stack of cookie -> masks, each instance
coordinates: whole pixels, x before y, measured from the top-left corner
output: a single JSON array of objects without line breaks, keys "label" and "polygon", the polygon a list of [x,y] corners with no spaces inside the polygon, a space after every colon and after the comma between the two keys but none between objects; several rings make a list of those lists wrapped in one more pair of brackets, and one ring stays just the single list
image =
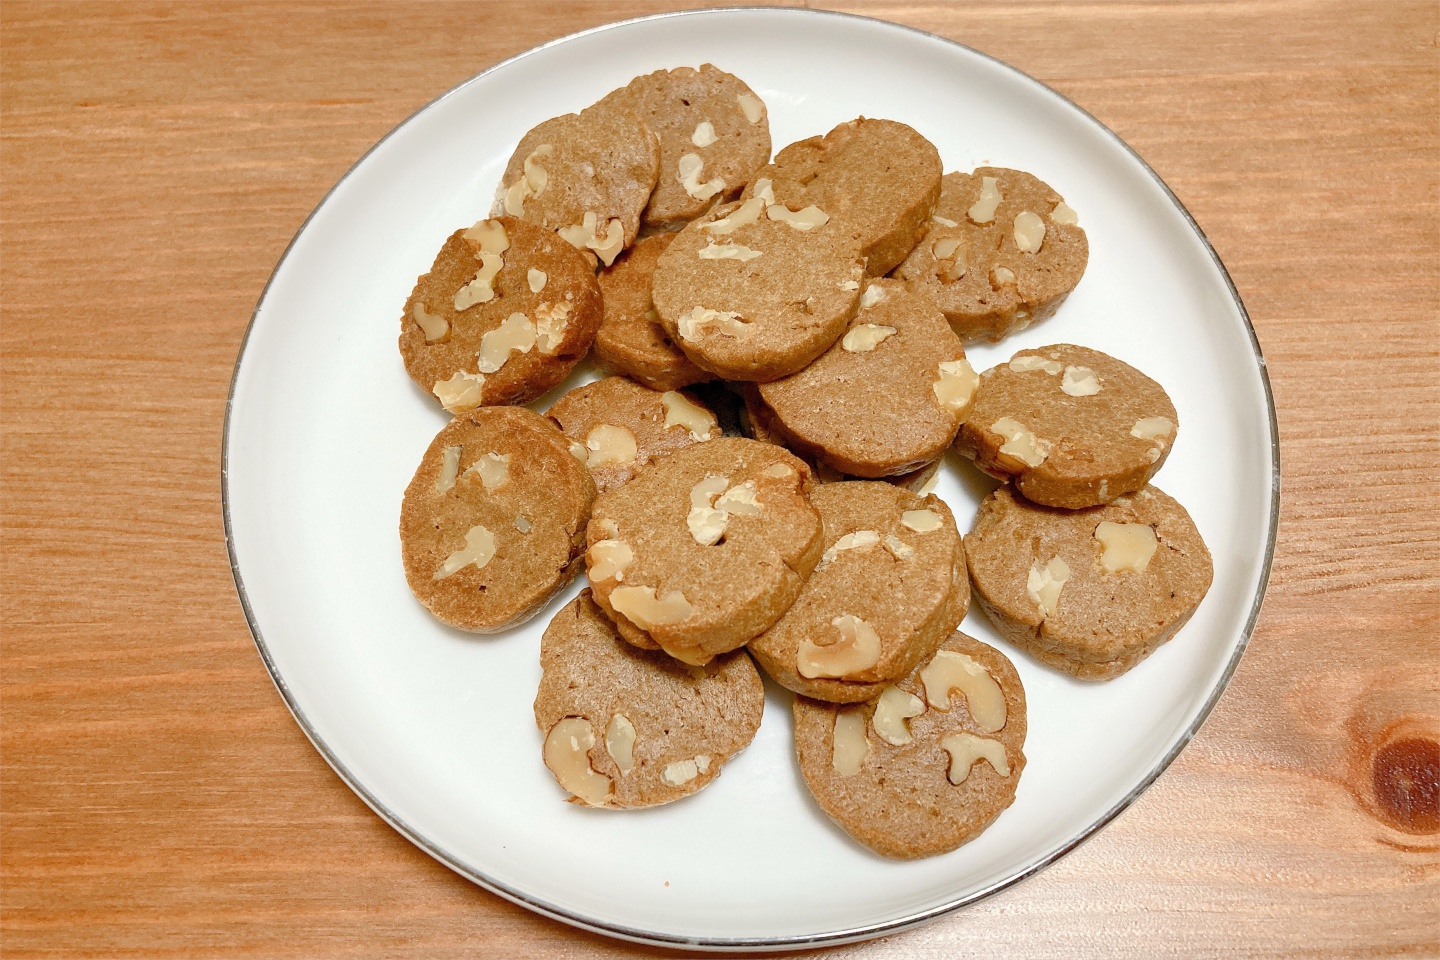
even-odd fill
[{"label": "stack of cookie", "polygon": [[[806,783],[824,811],[860,842],[887,857],[912,858],[950,851],[981,832],[1011,803],[1024,765],[1025,699],[1017,671],[1002,652],[956,631],[974,594],[1003,637],[1044,663],[1086,679],[1108,678],[1130,668],[1179,629],[1210,585],[1210,557],[1183,508],[1148,484],[1173,443],[1178,415],[1160,386],[1117,359],[1069,344],[1029,351],[979,376],[966,359],[965,342],[998,338],[1052,315],[1082,277],[1088,239],[1061,196],[1030,174],[995,168],[945,175],[937,148],[905,123],[861,118],[783,149],[772,159],[766,105],[739,79],[709,65],[642,76],[579,113],[542,122],[522,138],[504,173],[491,217],[451,235],[405,305],[399,346],[409,374],[455,417],[433,441],[404,496],[400,532],[407,580],[417,597],[439,620],[475,633],[505,630],[535,615],[584,565],[591,586],[555,615],[543,637],[535,717],[543,736],[542,759],[574,803],[625,809],[672,801],[705,787],[757,731],[765,698],[758,668],[794,694],[795,748]],[[951,445],[1005,484],[989,496],[968,536],[930,488]],[[610,375],[564,394],[542,415],[522,406],[557,386],[587,354]]]}]

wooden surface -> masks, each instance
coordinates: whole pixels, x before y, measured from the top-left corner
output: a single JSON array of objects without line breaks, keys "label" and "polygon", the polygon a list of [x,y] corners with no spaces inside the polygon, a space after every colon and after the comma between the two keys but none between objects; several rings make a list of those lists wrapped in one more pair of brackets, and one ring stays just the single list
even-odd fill
[{"label": "wooden surface", "polygon": [[[305,3],[6,3],[0,5],[3,361],[3,636],[0,947],[7,957],[572,957],[640,952],[529,914],[453,876],[382,823],[329,770],[286,712],[255,652],[230,580],[221,524],[218,473],[224,399],[240,338],[269,272],[308,212],[366,148],[423,103],[495,61],[576,29],[678,5],[658,2]],[[1193,744],[1131,810],[1056,867],[980,905],[907,934],[834,952],[849,957],[1435,956],[1440,950],[1440,838],[1431,819],[1395,808],[1396,785],[1433,761],[1440,700],[1440,192],[1440,16],[1433,1],[1091,3],[855,3],[844,7],[951,36],[1014,64],[1069,95],[1135,146],[1187,204],[1229,267],[1259,331],[1279,404],[1285,491],[1274,577],[1257,634],[1231,686]]]}]

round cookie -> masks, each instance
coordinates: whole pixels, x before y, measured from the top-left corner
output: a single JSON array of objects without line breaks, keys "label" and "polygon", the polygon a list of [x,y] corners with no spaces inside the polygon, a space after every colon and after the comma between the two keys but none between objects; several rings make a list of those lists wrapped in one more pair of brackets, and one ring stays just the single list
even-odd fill
[{"label": "round cookie", "polygon": [[814,484],[807,466],[779,447],[741,438],[724,437],[676,450],[598,498],[588,529],[587,569],[597,603],[615,620],[622,637],[638,645],[657,644],[677,659],[697,664],[736,648],[771,627],[791,605],[822,554],[822,523],[806,497]]},{"label": "round cookie", "polygon": [[526,621],[579,571],[585,526],[596,491],[588,470],[570,453],[568,442],[548,420],[523,407],[479,408],[458,416],[433,439],[405,492],[400,515],[400,538],[406,579],[414,595],[437,619],[467,632],[492,633]]},{"label": "round cookie", "polygon": [[573,389],[557,400],[546,414],[572,442],[571,452],[585,460],[600,492],[629,481],[643,466],[684,446],[717,437],[721,434],[714,414],[692,396],[675,391],[660,393],[621,377],[608,377]]},{"label": "round cookie", "polygon": [[494,213],[516,217],[557,232],[577,249],[588,250],[607,266],[636,239],[643,211],[656,184],[660,161],[660,146],[655,136],[632,111],[617,103],[602,101],[580,112],[546,120],[525,134],[508,162],[497,192]]},{"label": "round cookie", "polygon": [[846,707],[797,696],[794,705],[796,751],[805,783],[818,803],[837,825],[871,850],[892,859],[915,859],[952,851],[984,831],[1013,801],[1018,781],[1026,763],[1023,749],[1027,727],[1024,690],[1012,663],[997,650],[958,632],[949,637],[934,656],[872,702]]},{"label": "round cookie", "polygon": [[553,233],[514,218],[502,216],[454,233],[445,241],[429,272],[421,276],[405,305],[398,345],[408,374],[453,414],[488,405],[528,403],[564,380],[590,347],[602,317],[601,291],[585,258]]},{"label": "round cookie", "polygon": [[614,627],[585,590],[555,615],[542,637],[540,653],[542,676],[534,705],[535,720],[545,740],[543,755],[553,774],[575,803],[610,808],[637,808],[666,803],[697,792],[715,779],[724,764],[751,742],[760,724],[764,701],[764,687],[749,657],[739,651],[719,657],[703,668],[682,664],[663,653],[642,651],[618,638]]},{"label": "round cookie", "polygon": [[1189,619],[1208,590],[1213,575],[1211,556],[1186,510],[1152,485],[1105,506],[1069,512],[1032,504],[1002,486],[983,500],[973,529],[964,540],[974,595],[1001,635],[1047,665],[1085,680],[1109,679],[1128,671],[1171,637]]},{"label": "round cookie", "polygon": [[749,642],[748,648],[766,673],[788,689],[821,700],[846,703],[874,699],[884,685],[905,676],[950,636],[967,612],[970,593],[961,538],[948,507],[936,496],[923,497],[891,484],[869,480],[822,484],[809,497],[823,521],[825,552],[793,605],[772,628]]},{"label": "round cookie", "polygon": [[1052,188],[1030,174],[1008,169],[983,167],[970,174],[955,172],[944,177],[941,195],[928,232],[893,274],[934,299],[963,341],[998,340],[1052,315],[1081,279],[1088,259],[1088,242],[1074,212]]},{"label": "round cookie", "polygon": [[659,258],[675,237],[675,233],[661,233],[640,239],[610,267],[601,271],[598,278],[603,297],[603,317],[593,343],[593,354],[596,361],[606,372],[628,376],[656,390],[673,390],[711,379],[711,375],[699,369],[675,346],[659,323],[651,295],[653,273]]},{"label": "round cookie", "polygon": [[941,195],[942,164],[936,147],[911,127],[898,121],[861,118],[837,126],[828,134],[793,143],[780,151],[771,164],[757,172],[755,184],[742,196],[748,197],[758,190],[762,179],[770,179],[776,199],[796,210],[813,204],[830,214],[838,229],[854,237],[866,259],[866,270],[872,277],[886,274],[904,259],[927,229],[931,212]]},{"label": "round cookie", "polygon": [[973,407],[956,440],[955,448],[988,474],[1002,480],[1011,479],[1021,494],[1037,503],[1074,509],[1102,504],[1142,488],[1164,463],[1177,430],[1177,412],[1162,387],[1136,369],[1104,353],[1075,345],[1060,344],[1023,351],[982,374]]},{"label": "round cookie", "polygon": [[768,119],[764,104],[743,81],[709,64],[703,64],[698,70],[688,67],[657,71],[640,77],[605,98],[625,104],[659,139],[661,155],[659,177],[642,218],[643,226],[675,230],[706,212],[714,205],[737,196],[759,168],[769,162],[771,146]]},{"label": "round cookie", "polygon": [[894,280],[875,280],[865,289],[858,314],[852,319],[846,333],[812,364],[794,375],[759,386],[759,393],[792,447],[814,456],[841,473],[870,478],[903,474],[939,459],[952,442],[971,405],[978,380],[959,341],[933,303]]},{"label": "round cookie", "polygon": [[830,224],[822,210],[788,219],[789,209],[756,196],[742,203],[722,206],[684,228],[660,257],[653,276],[653,301],[662,326],[673,341],[699,367],[727,380],[770,381],[798,371],[820,355],[839,337],[858,306],[863,265],[850,239]]}]

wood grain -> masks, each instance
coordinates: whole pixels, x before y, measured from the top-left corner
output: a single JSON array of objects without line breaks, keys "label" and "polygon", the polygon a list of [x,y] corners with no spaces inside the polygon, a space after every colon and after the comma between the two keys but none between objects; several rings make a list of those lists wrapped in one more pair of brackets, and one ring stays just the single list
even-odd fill
[{"label": "wood grain", "polygon": [[[218,468],[224,400],[240,337],[269,272],[308,212],[368,145],[434,96],[498,60],[578,28],[681,6],[662,2],[203,3],[6,2],[0,6],[0,348],[0,570],[4,670],[0,683],[0,951],[10,957],[562,957],[642,954],[530,914],[455,877],[387,828],[328,769],[285,711],[256,656],[230,581],[219,508]],[[1285,493],[1274,578],[1259,629],[1232,685],[1194,743],[1144,797],[1095,839],[1039,876],[974,908],[906,934],[833,952],[851,957],[1211,957],[1435,956],[1440,950],[1440,836],[1400,829],[1373,784],[1405,769],[1374,760],[1387,739],[1430,740],[1440,725],[1440,57],[1435,3],[1316,0],[1091,3],[851,3],[842,8],[917,26],[967,43],[1041,78],[1092,112],[1137,148],[1185,201],[1233,273],[1265,348],[1279,408]]]}]

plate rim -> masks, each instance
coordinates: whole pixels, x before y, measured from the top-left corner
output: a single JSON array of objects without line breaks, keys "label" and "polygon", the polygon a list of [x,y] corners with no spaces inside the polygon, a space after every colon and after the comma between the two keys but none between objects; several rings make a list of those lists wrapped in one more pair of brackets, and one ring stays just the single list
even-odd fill
[{"label": "plate rim", "polygon": [[[471,882],[522,907],[577,928],[639,944],[688,949],[757,951],[836,946],[908,930],[986,899],[1033,876],[1065,856],[1099,832],[1143,794],[1192,741],[1228,687],[1254,633],[1268,588],[1277,540],[1281,489],[1281,469],[1278,418],[1267,366],[1255,328],[1232,277],[1205,232],[1173,190],[1134,148],[1086,109],[1047,84],[1003,60],[955,40],[919,28],[871,16],[811,8],[730,6],[664,12],[605,23],[549,40],[507,58],[466,79],[422,105],[375,142],[330,187],[298,227],[268,277],[240,341],[227,394],[221,442],[221,503],[227,553],[234,584],[249,631],[271,681],[303,733],[334,772],[373,812],[423,852]],[[423,113],[485,77],[523,59],[570,41],[639,23],[685,17],[708,17],[733,13],[812,16],[864,22],[951,45],[998,66],[1023,83],[1029,83],[1087,118],[1142,167],[1188,224],[1220,274],[1243,323],[1258,370],[1267,409],[1271,464],[1269,519],[1258,584],[1240,638],[1216,685],[1187,729],[1154,767],[1117,803],[1064,844],[1021,871],[974,892],[895,919],[816,934],[755,937],[682,937],[594,919],[529,895],[459,860],[385,806],[339,759],[309,721],[272,658],[252,609],[238,562],[230,506],[229,454],[236,388],[254,327],[278,274],[313,219],[337,191],[374,152]]]}]

